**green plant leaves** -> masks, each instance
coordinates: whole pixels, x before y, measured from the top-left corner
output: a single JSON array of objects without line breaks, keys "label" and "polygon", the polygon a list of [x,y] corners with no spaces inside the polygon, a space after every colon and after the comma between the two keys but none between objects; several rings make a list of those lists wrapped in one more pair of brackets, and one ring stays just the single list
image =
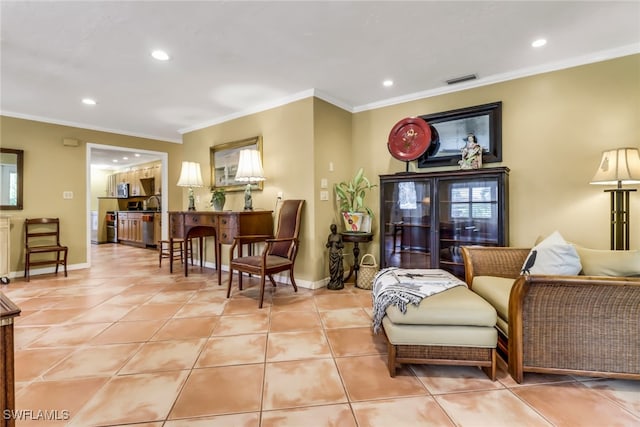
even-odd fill
[{"label": "green plant leaves", "polygon": [[372,210],[364,205],[364,201],[367,191],[376,186],[371,184],[369,180],[364,175],[364,169],[360,168],[356,173],[353,179],[348,182],[343,181],[335,185],[335,190],[339,200],[341,210],[347,212],[361,212],[366,211],[369,215],[373,216]]}]

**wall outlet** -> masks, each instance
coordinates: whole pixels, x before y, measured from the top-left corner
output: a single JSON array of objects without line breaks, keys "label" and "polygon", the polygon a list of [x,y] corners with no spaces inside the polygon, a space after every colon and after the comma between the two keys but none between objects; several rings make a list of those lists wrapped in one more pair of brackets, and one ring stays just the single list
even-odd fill
[{"label": "wall outlet", "polygon": [[328,201],[329,199],[329,195],[328,191],[320,191],[320,200],[323,201]]},{"label": "wall outlet", "polygon": [[64,191],[63,194],[63,199],[73,199],[74,195],[72,191]]},{"label": "wall outlet", "polygon": [[283,199],[283,192],[277,192],[277,199]]}]

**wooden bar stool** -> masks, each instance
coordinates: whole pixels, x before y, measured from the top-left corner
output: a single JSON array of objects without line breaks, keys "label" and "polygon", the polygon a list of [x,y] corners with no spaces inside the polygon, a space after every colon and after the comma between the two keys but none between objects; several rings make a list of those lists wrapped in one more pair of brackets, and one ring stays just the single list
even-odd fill
[{"label": "wooden bar stool", "polygon": [[[159,262],[159,267],[162,267],[162,258],[171,258],[171,240],[158,240]],[[183,253],[185,241],[184,239],[173,239],[173,260],[180,260],[181,264],[184,263]],[[186,242],[187,248],[187,256],[190,260],[192,265],[194,264],[193,259],[192,243],[192,239],[188,239]]]}]

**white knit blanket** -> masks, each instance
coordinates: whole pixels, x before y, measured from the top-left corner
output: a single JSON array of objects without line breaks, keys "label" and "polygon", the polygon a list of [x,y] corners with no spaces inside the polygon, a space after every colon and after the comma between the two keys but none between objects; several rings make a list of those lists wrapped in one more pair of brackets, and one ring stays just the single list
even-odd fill
[{"label": "white knit blanket", "polygon": [[375,334],[379,332],[387,307],[394,305],[404,314],[409,303],[419,305],[422,299],[457,286],[468,286],[464,282],[446,271],[438,269],[403,269],[396,267],[389,267],[379,271],[374,278],[372,295],[373,301],[373,329]]}]

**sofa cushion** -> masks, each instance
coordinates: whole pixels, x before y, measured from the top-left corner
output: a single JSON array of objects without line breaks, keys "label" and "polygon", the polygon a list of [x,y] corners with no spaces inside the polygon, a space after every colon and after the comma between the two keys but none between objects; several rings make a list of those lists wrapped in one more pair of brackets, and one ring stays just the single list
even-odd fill
[{"label": "sofa cushion", "polygon": [[508,320],[508,308],[511,289],[515,281],[514,279],[489,276],[475,276],[473,280],[471,288],[473,292],[479,295],[496,309],[498,316],[497,325],[506,335]]},{"label": "sofa cushion", "polygon": [[453,325],[417,325],[397,324],[391,321],[388,316],[385,316],[382,321],[383,328],[390,342],[395,345],[448,346],[453,346],[495,348],[497,343],[497,332],[495,328],[491,327]]},{"label": "sofa cushion", "polygon": [[434,325],[453,325],[493,327],[496,323],[496,311],[491,305],[464,286],[458,286],[436,294],[423,299],[417,307],[408,303],[405,315],[394,304],[386,308],[386,315],[393,322],[399,324]]},{"label": "sofa cushion", "polygon": [[522,274],[562,275],[577,275],[582,269],[579,257],[575,247],[565,241],[557,230],[540,243],[533,247],[522,268]]},{"label": "sofa cushion", "polygon": [[597,276],[608,276],[621,277],[640,276],[640,250],[625,251],[607,250],[600,250],[584,248],[576,245],[576,249],[581,261],[584,275]]}]

